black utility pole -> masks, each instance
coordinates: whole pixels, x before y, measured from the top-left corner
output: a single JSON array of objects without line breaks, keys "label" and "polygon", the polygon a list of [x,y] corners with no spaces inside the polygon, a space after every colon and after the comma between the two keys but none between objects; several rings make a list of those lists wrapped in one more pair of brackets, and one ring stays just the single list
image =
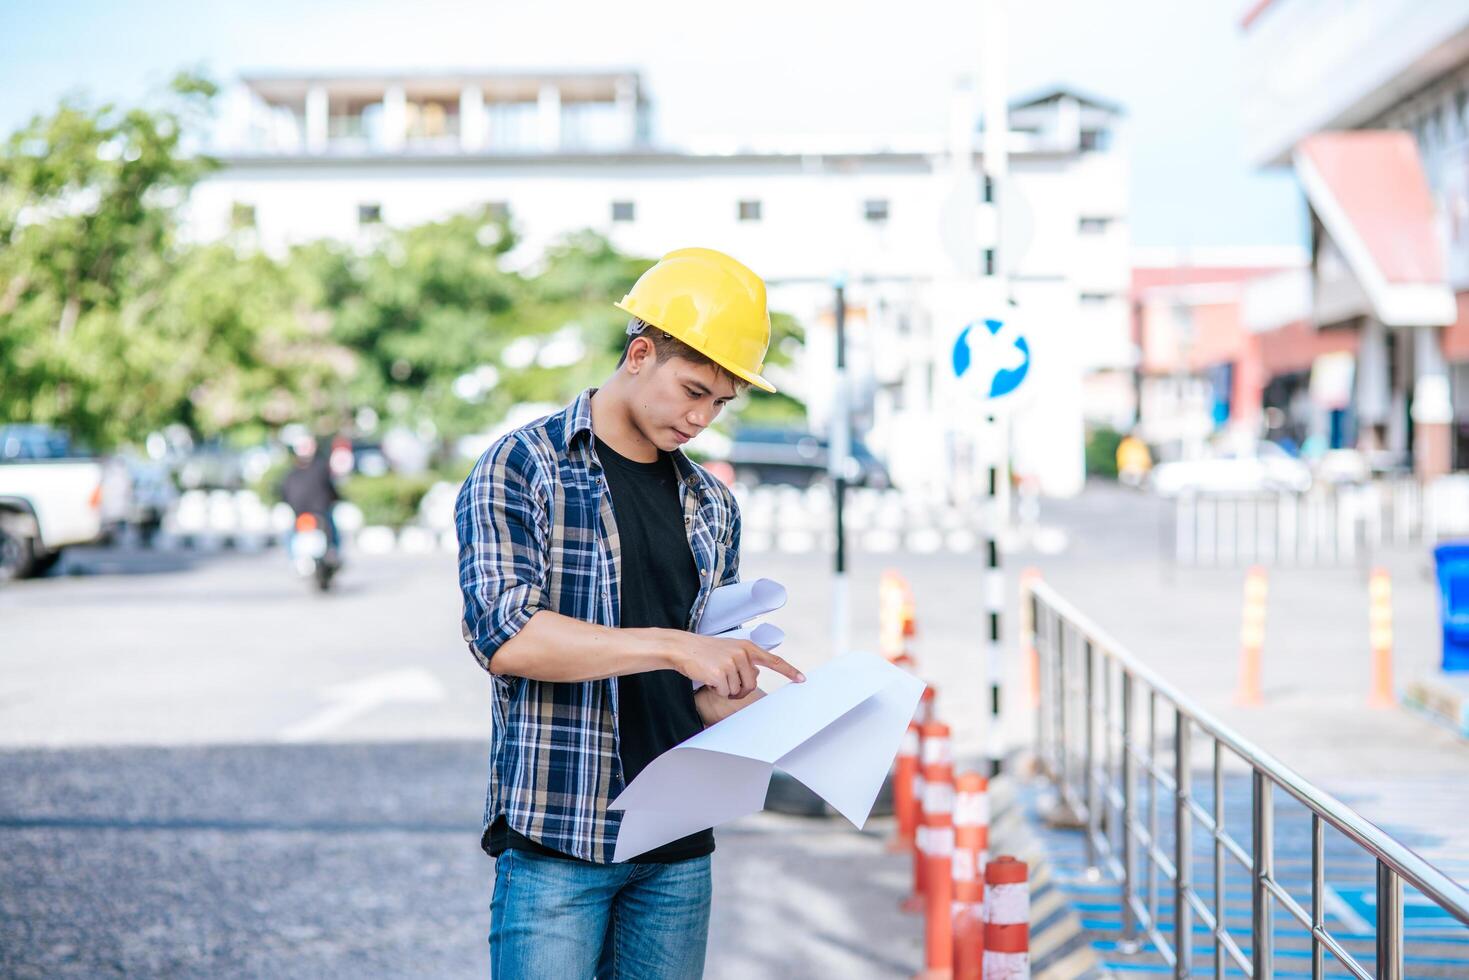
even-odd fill
[{"label": "black utility pole", "polygon": [[833,601],[833,647],[836,654],[845,653],[848,645],[848,605],[844,516],[847,476],[847,461],[850,455],[850,426],[846,364],[846,307],[844,281],[839,277],[835,283],[834,307],[836,372],[828,456],[828,471],[833,484],[835,529]]},{"label": "black utility pole", "polygon": [[[988,638],[987,661],[990,691],[988,743],[990,777],[999,776],[1003,766],[1003,748],[1000,737],[1002,711],[1001,686],[1004,653],[1001,643],[1001,613],[1004,597],[1004,581],[1000,563],[999,536],[1003,524],[998,496],[999,466],[992,452],[987,474],[987,495],[985,595],[988,623]],[[998,431],[995,419],[990,417],[990,432]]]}]

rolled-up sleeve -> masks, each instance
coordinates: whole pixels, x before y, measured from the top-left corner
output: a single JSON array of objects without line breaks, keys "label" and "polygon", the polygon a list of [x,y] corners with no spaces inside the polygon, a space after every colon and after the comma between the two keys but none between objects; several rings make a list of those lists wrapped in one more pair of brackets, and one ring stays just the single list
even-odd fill
[{"label": "rolled-up sleeve", "polygon": [[479,460],[458,494],[455,512],[459,560],[459,575],[463,601],[462,633],[477,661],[488,672],[493,654],[520,631],[536,612],[546,608],[550,533],[545,491],[533,452],[516,432],[495,443]]}]

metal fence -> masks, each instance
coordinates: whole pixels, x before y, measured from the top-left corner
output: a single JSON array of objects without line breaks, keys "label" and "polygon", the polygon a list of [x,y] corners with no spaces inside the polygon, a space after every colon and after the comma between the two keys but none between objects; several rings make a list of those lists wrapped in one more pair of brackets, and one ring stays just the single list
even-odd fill
[{"label": "metal fence", "polygon": [[1469,488],[1460,474],[1426,487],[1412,478],[1313,488],[1310,492],[1186,493],[1174,498],[1171,509],[1165,509],[1164,548],[1175,563],[1192,566],[1228,566],[1244,564],[1301,565],[1351,564],[1385,547],[1435,543],[1441,536],[1469,531]]},{"label": "metal fence", "polygon": [[[1355,978],[1403,978],[1405,882],[1459,922],[1469,926],[1469,893],[1407,847],[1216,720],[1162,680],[1042,581],[1021,587],[1033,617],[1040,683],[1035,739],[1041,766],[1054,787],[1060,813],[1084,831],[1089,866],[1121,883],[1122,901],[1122,949],[1138,949],[1148,940],[1179,978],[1196,975],[1191,937],[1197,922],[1211,938],[1213,977],[1237,970],[1252,978],[1273,977],[1278,913],[1282,909],[1309,934],[1312,978],[1326,976],[1327,953]],[[1352,856],[1376,862],[1375,956],[1368,967],[1326,924],[1326,831]],[[1299,802],[1310,815],[1310,908],[1292,896],[1276,873],[1276,790]],[[1251,885],[1249,929],[1227,923],[1225,894],[1227,865],[1237,865]],[[1229,795],[1248,797],[1249,834],[1228,825]],[[1195,834],[1203,837],[1206,861],[1195,862]]]}]

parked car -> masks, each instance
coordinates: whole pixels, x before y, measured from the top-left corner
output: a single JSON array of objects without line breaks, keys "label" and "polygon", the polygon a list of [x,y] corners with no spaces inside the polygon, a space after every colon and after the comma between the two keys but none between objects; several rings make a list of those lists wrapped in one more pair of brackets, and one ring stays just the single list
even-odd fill
[{"label": "parked car", "polygon": [[[828,439],[801,428],[775,427],[742,427],[735,432],[729,447],[728,462],[734,467],[736,479],[742,482],[780,484],[807,487],[825,478],[827,474],[829,455]],[[851,445],[852,464],[847,476],[850,485],[884,489],[891,486],[891,478],[885,466],[860,439],[854,439]]]},{"label": "parked car", "polygon": [[75,454],[70,437],[65,433],[45,425],[29,424],[13,424],[0,427],[0,461],[72,458]]},{"label": "parked car", "polygon": [[0,581],[41,574],[55,564],[65,547],[96,542],[102,537],[102,461],[80,453],[65,433],[35,425],[0,426]]},{"label": "parked car", "polygon": [[166,462],[124,452],[110,457],[103,465],[102,520],[109,535],[125,527],[136,528],[146,541],[159,530],[167,513],[179,498],[179,493],[174,484],[172,470]]},{"label": "parked car", "polygon": [[1312,474],[1308,465],[1275,443],[1262,441],[1247,449],[1226,451],[1211,458],[1161,463],[1151,470],[1149,485],[1162,496],[1174,496],[1184,493],[1248,493],[1270,491],[1304,492],[1312,486]]},{"label": "parked car", "polygon": [[196,447],[180,460],[177,467],[177,479],[179,487],[184,490],[239,489],[247,485],[245,453],[216,440]]}]

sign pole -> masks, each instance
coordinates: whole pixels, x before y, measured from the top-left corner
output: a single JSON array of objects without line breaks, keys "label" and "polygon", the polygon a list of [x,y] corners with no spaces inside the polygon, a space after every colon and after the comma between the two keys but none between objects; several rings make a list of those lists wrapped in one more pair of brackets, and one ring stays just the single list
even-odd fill
[{"label": "sign pole", "polygon": [[844,519],[847,461],[850,454],[850,436],[849,399],[846,360],[846,308],[844,280],[840,278],[835,281],[834,302],[836,374],[831,424],[833,429],[829,440],[828,469],[833,485],[835,534],[834,557],[832,640],[834,654],[839,656],[847,650],[849,642],[848,597]]},{"label": "sign pole", "polygon": [[[983,169],[994,211],[995,238],[990,266],[982,271],[995,277],[1001,308],[1009,320],[1010,301],[1008,271],[1010,260],[1005,239],[1007,224],[1004,204],[1008,190],[1008,137],[1007,34],[1005,0],[986,0],[984,8],[982,96],[984,108]],[[1003,763],[1001,726],[1003,659],[1001,614],[1004,598],[1004,582],[999,553],[999,538],[1003,522],[1000,500],[1000,469],[1004,465],[1008,482],[1008,438],[1009,420],[1007,411],[1000,423],[993,412],[989,417],[989,433],[994,444],[989,454],[986,509],[986,563],[984,587],[988,624],[986,656],[989,680],[989,717],[987,749],[991,777],[1001,774]]]}]

